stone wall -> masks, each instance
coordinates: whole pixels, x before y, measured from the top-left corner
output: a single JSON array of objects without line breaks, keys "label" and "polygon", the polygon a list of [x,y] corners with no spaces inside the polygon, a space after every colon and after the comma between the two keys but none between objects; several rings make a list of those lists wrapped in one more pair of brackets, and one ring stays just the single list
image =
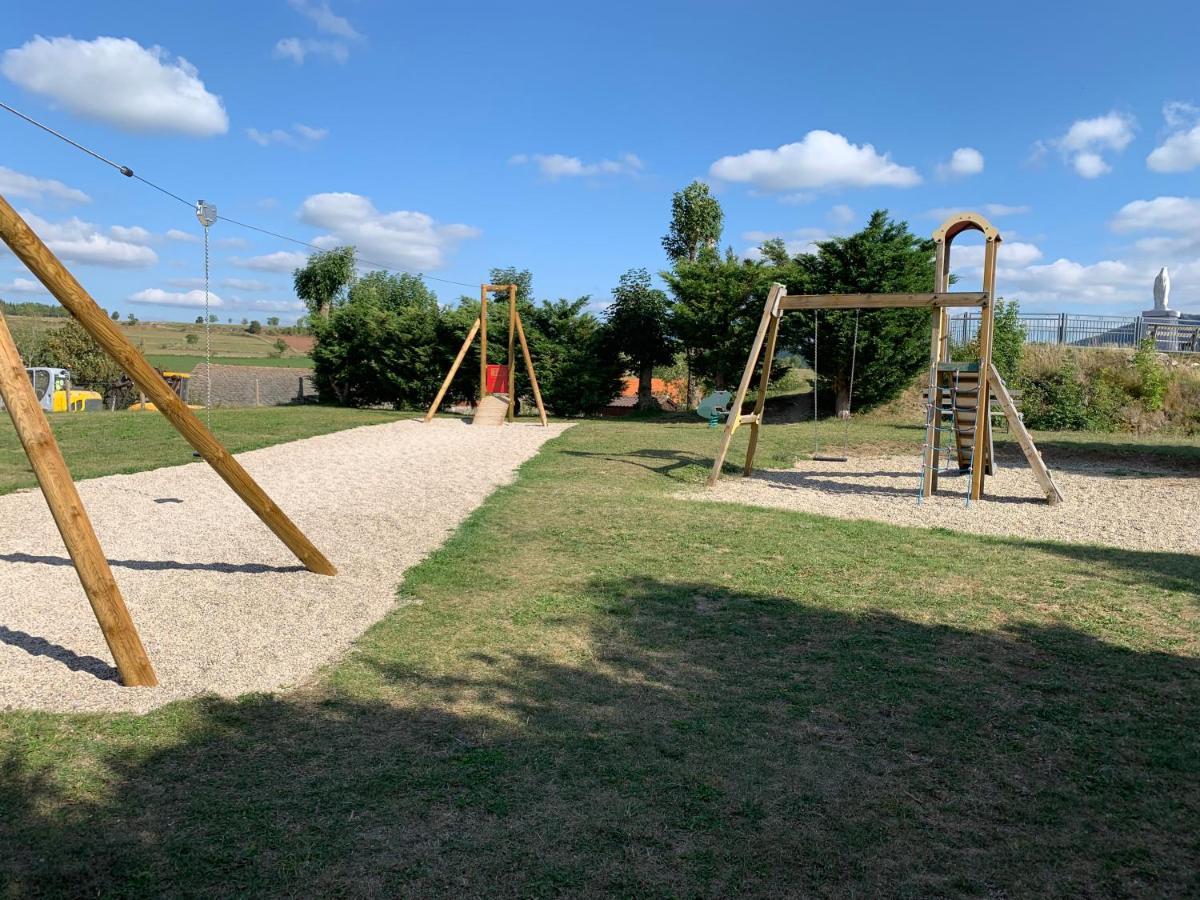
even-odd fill
[{"label": "stone wall", "polygon": [[[283,367],[267,367],[212,364],[211,369],[213,406],[243,407],[284,405],[317,400],[317,394],[313,386],[311,369]],[[203,362],[193,368],[188,390],[189,402],[194,405],[205,405],[207,400],[207,388],[210,375],[209,367]]]}]

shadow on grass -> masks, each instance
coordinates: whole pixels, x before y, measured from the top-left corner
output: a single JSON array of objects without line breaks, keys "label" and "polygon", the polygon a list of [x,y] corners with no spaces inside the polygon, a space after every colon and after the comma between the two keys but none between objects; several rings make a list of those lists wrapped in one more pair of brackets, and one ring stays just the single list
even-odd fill
[{"label": "shadow on grass", "polygon": [[597,459],[636,466],[657,474],[676,480],[674,473],[682,469],[697,467],[707,470],[713,466],[713,456],[706,457],[689,452],[664,449],[645,448],[641,449],[608,453],[600,451],[562,450],[560,454],[569,457]]},{"label": "shadow on grass", "polygon": [[[13,896],[519,896],[584,895],[660,896],[1178,896],[1196,891],[1200,808],[1200,669],[1195,659],[1122,649],[1068,628],[1025,627],[997,634],[933,627],[886,615],[849,615],[712,584],[628,579],[599,582],[550,606],[541,598],[522,612],[526,638],[452,656],[429,670],[402,625],[373,642],[350,663],[371,686],[371,698],[319,694],[202,701],[191,725],[153,747],[121,742],[98,752],[105,788],[76,795],[37,758],[6,751],[0,767],[0,880]],[[571,654],[550,654],[541,616],[572,632]]]},{"label": "shadow on grass", "polygon": [[1017,553],[1034,549],[1086,564],[1096,570],[1104,572],[1106,577],[1117,579],[1124,583],[1137,586],[1150,585],[1164,590],[1200,596],[1200,556],[1182,553],[1128,550],[1110,547],[1048,542],[1036,542],[998,538],[1011,545]]}]

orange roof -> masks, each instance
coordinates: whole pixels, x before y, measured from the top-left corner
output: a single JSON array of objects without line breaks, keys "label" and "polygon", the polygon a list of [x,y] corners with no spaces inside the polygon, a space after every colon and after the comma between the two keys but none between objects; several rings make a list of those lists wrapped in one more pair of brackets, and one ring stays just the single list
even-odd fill
[{"label": "orange roof", "polygon": [[[666,395],[677,402],[681,401],[686,390],[686,385],[682,379],[670,381],[652,377],[651,390],[652,395]],[[634,376],[628,376],[623,379],[620,396],[627,397],[637,396],[639,379]]]}]

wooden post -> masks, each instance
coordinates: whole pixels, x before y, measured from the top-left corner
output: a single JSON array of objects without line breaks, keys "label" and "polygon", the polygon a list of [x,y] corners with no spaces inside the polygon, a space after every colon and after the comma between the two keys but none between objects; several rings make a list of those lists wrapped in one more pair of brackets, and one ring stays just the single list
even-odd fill
[{"label": "wooden post", "polygon": [[480,338],[481,342],[480,359],[480,377],[479,400],[481,404],[488,394],[486,382],[487,364],[487,337],[488,333],[487,308],[488,300],[487,296],[489,285],[481,285]]},{"label": "wooden post", "polygon": [[515,420],[515,328],[517,312],[516,302],[517,298],[517,288],[516,284],[509,284],[508,288],[509,294],[509,321],[507,354],[508,376],[507,382],[508,402],[507,418],[510,423]]},{"label": "wooden post", "polygon": [[519,311],[515,315],[515,321],[517,333],[522,350],[524,360],[530,380],[532,389],[539,414],[541,425],[547,426],[548,422],[526,338],[524,333]]},{"label": "wooden post", "polygon": [[775,310],[769,326],[758,391],[743,472],[744,477],[751,476],[753,469],[753,461],[758,442],[771,370],[773,362],[782,312]]},{"label": "wooden post", "polygon": [[[940,412],[940,381],[937,368],[945,350],[944,329],[946,322],[945,309],[934,307],[931,311],[930,365],[927,386],[927,422],[925,444],[922,460],[923,468],[921,490],[921,497],[930,497],[937,490],[937,471],[940,464],[940,455],[939,451],[941,419]],[[944,238],[938,238],[936,243],[934,292],[942,292],[949,288],[949,244]]]},{"label": "wooden post", "polygon": [[331,576],[337,570],[280,509],[197,417],[126,337],[4,198],[0,197],[0,236],[15,254],[134,382],[198,453],[310,571]]},{"label": "wooden post", "polygon": [[971,461],[972,465],[972,479],[969,498],[974,501],[982,500],[986,472],[988,465],[987,451],[990,445],[990,380],[989,376],[995,305],[996,261],[999,240],[987,235],[984,258],[983,286],[989,295],[989,301],[980,311],[979,354],[979,372],[975,429]]},{"label": "wooden post", "polygon": [[157,679],[44,413],[38,402],[4,317],[0,314],[0,393],[77,573],[115,663],[122,683],[128,686],[155,686]]},{"label": "wooden post", "polygon": [[714,486],[718,480],[735,430],[741,422],[741,408],[771,321],[776,318],[779,312],[778,302],[786,290],[782,284],[774,283],[768,293],[759,326],[755,335],[736,395],[730,407],[720,445],[707,483],[709,487]]},{"label": "wooden post", "polygon": [[481,320],[477,318],[473,324],[435,398],[424,418],[424,422],[428,423],[436,413],[449,387],[477,333],[480,328]]}]

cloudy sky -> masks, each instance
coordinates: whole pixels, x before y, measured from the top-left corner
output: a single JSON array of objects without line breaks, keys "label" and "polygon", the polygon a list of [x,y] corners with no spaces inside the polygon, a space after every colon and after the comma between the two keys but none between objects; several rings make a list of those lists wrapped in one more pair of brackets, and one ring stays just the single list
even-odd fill
[{"label": "cloudy sky", "polygon": [[[61,2],[12,6],[0,22],[0,98],[191,202],[204,198],[226,216],[322,246],[353,242],[370,262],[476,285],[493,265],[529,267],[539,296],[593,296],[600,306],[624,269],[664,267],[660,244],[672,192],[697,177],[713,185],[726,209],[726,243],[747,256],[767,237],[782,237],[798,253],[825,236],[852,231],[880,206],[927,234],[947,212],[970,207],[991,217],[1004,234],[998,288],[1027,310],[1126,314],[1151,306],[1150,283],[1161,264],[1172,267],[1173,306],[1200,310],[1200,8],[1193,3],[1114,2],[923,5],[756,3],[610,2],[588,8],[559,3],[393,3],[382,0],[263,0],[198,4]],[[0,112],[0,189],[105,306],[149,318],[192,319],[203,302],[201,229],[190,208]],[[212,302],[223,317],[296,316],[289,276],[305,249],[223,221],[212,228]],[[8,254],[0,256],[0,297],[43,300],[29,274]],[[979,247],[957,256],[962,290],[978,283]],[[445,303],[471,289],[434,281]]]}]

